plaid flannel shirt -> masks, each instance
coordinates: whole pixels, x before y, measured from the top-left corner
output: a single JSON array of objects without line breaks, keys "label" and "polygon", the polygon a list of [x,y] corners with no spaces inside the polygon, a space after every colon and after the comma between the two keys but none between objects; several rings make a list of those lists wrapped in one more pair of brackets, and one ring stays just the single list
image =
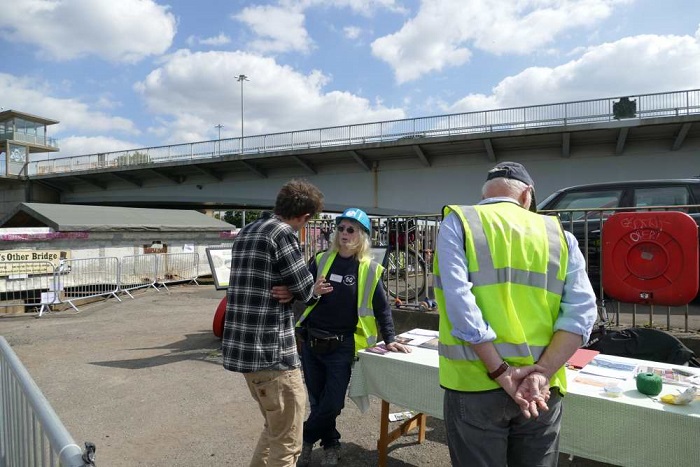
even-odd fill
[{"label": "plaid flannel shirt", "polygon": [[227,295],[227,306],[222,345],[224,367],[228,370],[239,372],[252,372],[267,369],[287,369],[300,367],[300,361],[296,348],[294,328],[294,317],[291,303],[282,304],[272,297],[271,288],[275,285],[286,285],[296,299],[306,302],[312,298],[314,280],[303,259],[295,232],[292,227],[266,212],[261,218],[242,229],[235,239],[232,248],[231,271]]}]

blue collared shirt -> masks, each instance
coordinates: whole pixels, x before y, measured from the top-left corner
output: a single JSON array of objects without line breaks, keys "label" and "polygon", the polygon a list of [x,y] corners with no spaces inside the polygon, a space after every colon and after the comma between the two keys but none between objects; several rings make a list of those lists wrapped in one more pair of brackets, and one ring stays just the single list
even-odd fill
[{"label": "blue collared shirt", "polygon": [[[453,326],[452,335],[471,344],[478,344],[496,340],[496,334],[484,318],[471,290],[473,285],[468,278],[467,260],[464,253],[464,240],[462,222],[456,214],[451,213],[441,222],[437,243],[437,251],[440,267],[440,277],[446,304],[446,312]],[[564,231],[569,250],[567,272],[565,279],[559,315],[554,326],[554,331],[562,330],[581,335],[583,345],[587,342],[593,325],[597,317],[596,298],[585,268],[585,260],[578,246],[578,242],[571,232]],[[499,197],[482,200],[479,204],[487,204],[499,202],[516,202],[510,198]]]}]

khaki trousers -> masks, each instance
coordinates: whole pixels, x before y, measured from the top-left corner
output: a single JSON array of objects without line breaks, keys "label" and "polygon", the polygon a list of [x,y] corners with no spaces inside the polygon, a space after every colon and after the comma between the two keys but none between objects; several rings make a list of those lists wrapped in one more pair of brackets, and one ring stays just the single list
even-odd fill
[{"label": "khaki trousers", "polygon": [[251,394],[258,404],[265,421],[264,426],[250,464],[251,467],[294,467],[301,452],[303,439],[303,419],[305,414],[307,398],[300,369],[284,370],[266,370],[248,373],[243,373]]}]

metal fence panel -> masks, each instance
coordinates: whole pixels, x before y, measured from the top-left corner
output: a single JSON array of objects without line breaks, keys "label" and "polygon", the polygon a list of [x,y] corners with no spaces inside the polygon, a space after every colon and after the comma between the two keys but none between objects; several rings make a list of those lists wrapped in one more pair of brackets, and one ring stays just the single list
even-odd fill
[{"label": "metal fence panel", "polygon": [[0,336],[0,467],[48,466],[81,467],[86,465],[81,448],[77,445],[19,359],[4,338]]},{"label": "metal fence panel", "polygon": [[75,300],[112,295],[119,301],[122,300],[116,295],[119,288],[119,259],[115,257],[101,257],[99,258],[91,258],[66,260],[64,264],[64,271],[57,275],[57,287],[61,302],[69,303],[76,311],[78,310],[74,303]]},{"label": "metal fence panel", "polygon": [[134,255],[122,257],[119,270],[119,290],[133,298],[130,291],[142,288],[151,287],[158,290],[155,284],[156,282],[158,263],[158,256],[153,254],[146,255]]},{"label": "metal fence panel", "polygon": [[[666,330],[670,330],[674,327],[689,331],[689,305],[676,307],[655,305],[624,303],[608,296],[603,285],[604,279],[602,241],[602,233],[604,224],[609,217],[616,212],[626,212],[635,209],[628,207],[621,208],[571,209],[541,211],[545,214],[554,215],[560,218],[563,228],[573,234],[578,239],[579,247],[585,259],[587,273],[591,281],[599,301],[599,317],[606,322],[609,318],[611,324],[620,325],[620,313],[627,313],[632,315],[632,326],[642,325],[652,327],[656,325],[655,320],[664,319]],[[694,218],[698,217],[698,205],[644,207],[641,211],[678,211],[689,212]]]},{"label": "metal fence panel", "polygon": [[0,279],[0,308],[7,312],[13,309],[23,312],[25,307],[39,307],[57,302],[54,293],[57,289],[54,264],[48,261],[29,261],[25,262],[9,262],[3,263],[3,269]]},{"label": "metal fence panel", "polygon": [[[429,216],[381,217],[371,217],[372,232],[371,237],[373,259],[385,267],[383,282],[386,292],[393,304],[403,307],[419,309],[434,298],[432,290],[432,256],[439,223],[439,216]],[[308,222],[300,239],[307,262],[317,253],[331,247],[335,233],[335,221],[330,219],[319,219]]]},{"label": "metal fence panel", "polygon": [[197,284],[199,257],[199,253],[165,253],[163,254],[158,254],[156,280],[156,284],[164,286],[167,290],[166,284],[170,283],[187,282],[193,282]]}]

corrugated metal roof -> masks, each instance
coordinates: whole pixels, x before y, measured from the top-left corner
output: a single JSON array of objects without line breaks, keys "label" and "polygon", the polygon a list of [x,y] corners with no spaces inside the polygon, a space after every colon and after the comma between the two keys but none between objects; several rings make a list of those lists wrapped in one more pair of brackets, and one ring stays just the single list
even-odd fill
[{"label": "corrugated metal roof", "polygon": [[30,203],[20,203],[7,217],[0,222],[0,227],[27,227],[44,225],[59,232],[76,231],[229,231],[236,229],[232,225],[194,210],[183,210],[136,208],[105,206]]}]

